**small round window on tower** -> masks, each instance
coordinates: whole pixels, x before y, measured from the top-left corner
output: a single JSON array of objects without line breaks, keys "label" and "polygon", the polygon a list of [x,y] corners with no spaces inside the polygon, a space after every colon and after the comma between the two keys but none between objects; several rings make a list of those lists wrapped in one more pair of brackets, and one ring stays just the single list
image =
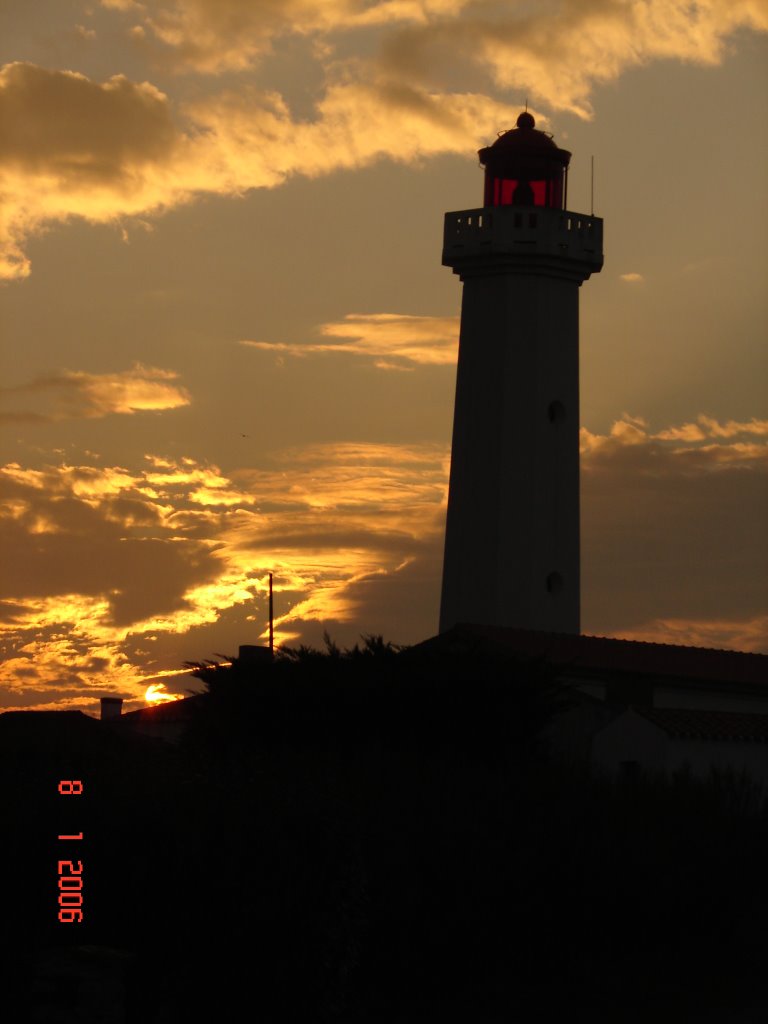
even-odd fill
[{"label": "small round window on tower", "polygon": [[559,594],[563,587],[563,578],[561,574],[557,572],[550,572],[546,578],[546,588],[547,592],[553,595]]},{"label": "small round window on tower", "polygon": [[562,422],[565,418],[565,406],[558,399],[550,403],[547,410],[548,418],[551,423],[557,423]]}]

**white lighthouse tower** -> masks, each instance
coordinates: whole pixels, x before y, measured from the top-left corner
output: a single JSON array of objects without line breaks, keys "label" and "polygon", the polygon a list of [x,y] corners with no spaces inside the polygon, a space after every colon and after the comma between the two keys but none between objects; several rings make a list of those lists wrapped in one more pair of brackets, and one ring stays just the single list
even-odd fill
[{"label": "white lighthouse tower", "polygon": [[478,152],[485,169],[484,208],[445,214],[443,262],[462,278],[463,293],[440,620],[441,632],[461,622],[570,633],[580,632],[579,427],[579,286],[603,265],[601,218],[566,210],[569,152],[559,149],[548,134],[536,129],[532,114],[520,113],[516,128],[501,134],[494,144]]}]

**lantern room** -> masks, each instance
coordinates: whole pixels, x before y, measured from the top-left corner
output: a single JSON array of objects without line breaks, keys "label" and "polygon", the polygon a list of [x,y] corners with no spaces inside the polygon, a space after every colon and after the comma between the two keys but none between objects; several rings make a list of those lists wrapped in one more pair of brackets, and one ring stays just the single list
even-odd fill
[{"label": "lantern room", "polygon": [[481,149],[477,155],[485,169],[484,207],[506,205],[564,209],[567,197],[567,172],[571,153],[558,148],[549,134],[535,128],[535,120],[527,110],[518,116],[515,128],[501,134],[491,146]]}]

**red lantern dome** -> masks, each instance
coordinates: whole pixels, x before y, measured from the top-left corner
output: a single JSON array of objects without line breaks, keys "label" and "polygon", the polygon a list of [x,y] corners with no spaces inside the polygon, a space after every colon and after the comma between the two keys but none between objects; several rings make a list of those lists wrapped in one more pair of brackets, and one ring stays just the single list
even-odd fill
[{"label": "red lantern dome", "polygon": [[534,117],[526,111],[518,116],[515,128],[501,134],[492,146],[481,149],[478,154],[481,163],[485,168],[485,184],[484,207],[504,205],[547,207],[561,209],[565,207],[568,165],[572,154],[557,147],[549,134],[535,128]]}]

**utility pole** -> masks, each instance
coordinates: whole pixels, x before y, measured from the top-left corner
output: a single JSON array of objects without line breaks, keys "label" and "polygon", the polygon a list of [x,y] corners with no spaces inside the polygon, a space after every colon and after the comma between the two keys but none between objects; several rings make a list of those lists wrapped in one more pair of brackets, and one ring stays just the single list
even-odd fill
[{"label": "utility pole", "polygon": [[274,647],[274,634],[273,611],[273,574],[271,571],[269,574],[269,647],[270,653],[273,653]]}]

